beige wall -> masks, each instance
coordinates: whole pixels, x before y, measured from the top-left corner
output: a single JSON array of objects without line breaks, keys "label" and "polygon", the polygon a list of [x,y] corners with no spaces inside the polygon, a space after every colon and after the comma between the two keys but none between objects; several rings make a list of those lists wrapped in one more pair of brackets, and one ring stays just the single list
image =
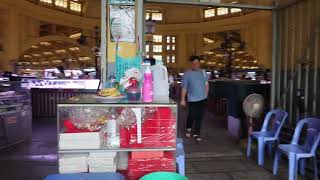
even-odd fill
[{"label": "beige wall", "polygon": [[160,8],[164,14],[164,22],[156,26],[156,34],[169,35],[177,35],[177,65],[167,65],[171,67],[177,66],[178,69],[185,69],[189,67],[188,59],[190,55],[196,54],[199,50],[203,48],[202,37],[203,33],[217,32],[233,30],[240,30],[243,39],[247,44],[248,49],[247,50],[250,54],[257,58],[258,62],[266,68],[271,68],[272,42],[272,15],[271,11],[259,11],[242,16],[204,22],[203,17],[202,7],[179,5],[155,4],[151,3],[146,5],[147,8]]},{"label": "beige wall", "polygon": [[[248,50],[252,55],[256,56],[260,63],[269,68],[271,67],[271,12],[267,12],[261,11],[243,16],[204,22],[203,17],[202,7],[197,7],[193,6],[165,4],[158,3],[156,4],[146,4],[146,7],[150,7],[161,8],[164,14],[164,24],[157,25],[156,30],[158,34],[169,35],[177,35],[176,64],[171,66],[180,69],[186,69],[188,66],[187,60],[189,56],[196,53],[203,48],[202,39],[202,33],[215,32],[230,30],[240,30],[243,38],[248,44]],[[38,36],[39,24],[40,20],[56,24],[74,27],[80,27],[84,29],[91,30],[96,26],[100,26],[99,19],[97,19],[100,15],[100,0],[94,0],[88,4],[85,8],[86,13],[84,17],[80,17],[75,15],[71,15],[61,12],[37,6],[26,1],[22,0],[11,1],[9,0],[2,0],[0,3],[0,8],[5,9],[0,17],[0,23],[5,24],[6,28],[2,28],[0,35],[0,41],[4,41],[4,52],[0,54],[0,69],[10,69],[10,60],[16,59],[21,55],[23,46],[25,44]],[[121,44],[123,53],[120,48],[120,55],[127,56],[133,56],[135,51],[134,49],[127,54],[127,44]],[[110,43],[109,56],[114,57],[114,44]],[[92,32],[88,31],[86,34],[93,36]],[[109,58],[112,62],[113,58]]]}]

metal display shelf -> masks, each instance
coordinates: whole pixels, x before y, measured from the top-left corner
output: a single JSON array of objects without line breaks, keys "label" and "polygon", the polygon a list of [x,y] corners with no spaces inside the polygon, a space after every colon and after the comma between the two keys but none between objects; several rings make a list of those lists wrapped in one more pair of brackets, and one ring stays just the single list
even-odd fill
[{"label": "metal display shelf", "polygon": [[[173,152],[174,155],[176,150],[175,144],[177,133],[177,104],[168,98],[159,98],[151,103],[147,103],[140,101],[130,101],[123,99],[119,101],[109,102],[102,102],[94,98],[94,95],[85,95],[76,97],[71,100],[64,101],[57,104],[57,117],[58,139],[58,152],[59,156],[66,154],[70,155],[73,154],[87,154],[99,152],[129,152],[156,151]],[[64,121],[74,118],[81,122],[81,119],[93,118],[92,116],[100,117],[101,113],[101,109],[105,113],[109,113],[109,110],[113,108],[115,112],[124,108],[151,108],[149,107],[158,108],[168,107],[163,111],[157,109],[152,113],[158,113],[151,119],[159,121],[159,125],[155,125],[155,128],[161,129],[160,122],[163,120],[173,120],[168,127],[172,127],[171,131],[174,136],[172,134],[168,136],[169,140],[158,140],[160,148],[156,146],[152,147],[152,144],[158,141],[153,142],[152,135],[154,134],[155,138],[160,134],[166,136],[166,132],[160,131],[153,132],[149,134],[149,132],[146,134],[151,135],[148,141],[152,141],[150,144],[142,138],[142,143],[144,141],[147,143],[138,145],[138,135],[134,141],[128,140],[131,144],[122,148],[121,140],[120,143],[120,147],[107,147],[104,141],[100,148],[90,149],[81,149],[76,146],[73,150],[69,145],[68,149],[60,149],[60,135],[67,133]],[[82,140],[76,139],[82,136],[81,135],[77,136],[72,136],[71,133],[67,141],[73,142],[73,137],[74,137],[74,141],[78,141],[85,144],[87,141],[80,138]],[[142,132],[144,127],[143,124],[148,120],[145,120],[140,127]],[[89,108],[91,114],[85,114]],[[171,143],[168,144],[162,144],[167,141]],[[142,133],[141,135],[143,137],[146,135]],[[132,138],[132,135],[127,137]],[[94,115],[100,113],[100,115]],[[153,125],[149,126],[153,128]],[[167,125],[163,126],[167,128]],[[121,135],[120,131],[118,135]],[[90,171],[90,165],[89,167],[89,173]],[[141,118],[143,117],[141,113]]]},{"label": "metal display shelf", "polygon": [[146,151],[174,151],[177,149],[175,148],[124,148],[110,149],[102,147],[101,149],[61,149],[60,148],[59,153],[75,153],[98,152],[129,152]]}]

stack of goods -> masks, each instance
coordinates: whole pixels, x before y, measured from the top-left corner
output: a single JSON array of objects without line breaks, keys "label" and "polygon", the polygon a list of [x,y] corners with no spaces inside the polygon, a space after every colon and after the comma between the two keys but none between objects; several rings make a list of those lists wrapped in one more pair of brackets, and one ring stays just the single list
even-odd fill
[{"label": "stack of goods", "polygon": [[117,170],[127,170],[128,166],[128,152],[118,152],[118,157]]},{"label": "stack of goods", "polygon": [[95,152],[93,153],[89,153],[88,162],[89,168],[89,172],[116,172],[117,165],[117,161],[116,152]]},{"label": "stack of goods", "polygon": [[61,174],[64,173],[77,173],[86,172],[88,171],[87,158],[87,154],[61,154],[59,158],[59,171]]},{"label": "stack of goods", "polygon": [[175,147],[176,141],[175,143],[176,131],[176,122],[175,117],[173,117],[171,109],[162,107],[160,108],[156,108],[156,111],[149,115],[142,124],[141,129],[142,142],[138,144],[137,137],[137,127],[138,126],[134,125],[129,128],[122,127],[120,130],[120,147],[137,148],[147,148],[154,147],[152,148],[161,147]]},{"label": "stack of goods", "polygon": [[88,132],[84,133],[63,133],[59,134],[59,149],[99,149],[101,146],[102,141],[100,137],[100,133],[98,132]]},{"label": "stack of goods", "polygon": [[170,152],[132,152],[129,158],[128,163],[127,179],[130,180],[136,180],[140,178],[146,174],[153,172],[162,171],[171,172],[175,172],[176,170],[174,153]]}]

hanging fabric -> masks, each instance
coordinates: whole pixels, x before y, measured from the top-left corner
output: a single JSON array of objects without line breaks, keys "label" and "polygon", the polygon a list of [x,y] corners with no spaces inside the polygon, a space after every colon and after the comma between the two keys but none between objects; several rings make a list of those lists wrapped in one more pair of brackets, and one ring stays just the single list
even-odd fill
[{"label": "hanging fabric", "polygon": [[[120,82],[120,78],[124,76],[125,71],[129,69],[134,67],[140,70],[141,65],[142,61],[142,57],[140,52],[140,48],[139,45],[138,45],[138,49],[137,53],[135,57],[125,58],[118,55],[118,47],[119,45],[117,40],[116,42],[116,63],[115,61],[116,69],[116,81],[119,82]],[[139,37],[137,38],[139,39]],[[139,42],[139,40],[137,41]],[[136,43],[138,44],[140,43]]]}]

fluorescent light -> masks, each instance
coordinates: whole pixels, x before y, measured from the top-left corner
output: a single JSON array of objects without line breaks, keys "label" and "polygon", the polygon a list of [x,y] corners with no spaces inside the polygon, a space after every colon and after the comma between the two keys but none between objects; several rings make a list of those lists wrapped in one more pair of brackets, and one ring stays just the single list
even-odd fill
[{"label": "fluorescent light", "polygon": [[205,51],[204,53],[209,55],[214,54],[213,52],[209,51]]},{"label": "fluorescent light", "polygon": [[52,44],[48,42],[41,42],[38,44],[46,46],[50,46]]},{"label": "fluorescent light", "polygon": [[70,47],[69,50],[73,51],[77,51],[80,50],[79,47]]},{"label": "fluorescent light", "polygon": [[53,63],[61,63],[63,61],[59,60],[52,60]]},{"label": "fluorescent light", "polygon": [[60,50],[55,50],[55,52],[59,54],[60,53],[65,53],[67,51],[64,49],[58,49]]},{"label": "fluorescent light", "polygon": [[89,57],[85,56],[83,57],[82,57],[77,58],[81,61],[86,61],[92,59]]},{"label": "fluorescent light", "polygon": [[82,34],[83,33],[80,32],[76,33],[69,35],[69,38],[75,39],[80,37]]},{"label": "fluorescent light", "polygon": [[31,54],[35,57],[41,57],[41,55],[39,54]]},{"label": "fluorescent light", "polygon": [[208,43],[214,43],[215,41],[211,39],[207,38],[203,38],[204,41]]},{"label": "fluorescent light", "polygon": [[32,58],[32,56],[28,55],[23,55],[24,58]]},{"label": "fluorescent light", "polygon": [[50,52],[43,52],[44,55],[52,55],[54,53]]}]

